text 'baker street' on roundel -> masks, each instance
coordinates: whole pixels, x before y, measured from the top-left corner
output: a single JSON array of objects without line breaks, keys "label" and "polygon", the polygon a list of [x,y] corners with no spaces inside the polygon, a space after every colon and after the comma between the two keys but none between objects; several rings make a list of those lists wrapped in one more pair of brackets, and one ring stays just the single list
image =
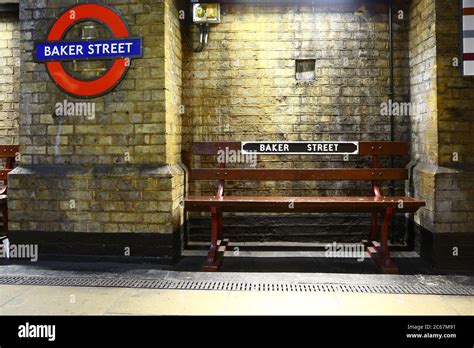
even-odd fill
[{"label": "text 'baker street' on roundel", "polygon": [[[57,19],[50,30],[46,41],[35,44],[35,61],[45,63],[49,74],[58,87],[66,93],[77,98],[93,98],[101,96],[109,92],[119,84],[126,74],[130,66],[131,58],[142,58],[142,38],[132,36],[126,23],[117,12],[107,6],[99,4],[79,4],[68,9]],[[82,60],[97,60],[106,59],[112,60],[111,66],[103,75],[92,80],[82,80],[72,76],[63,66],[63,61]],[[99,23],[109,29],[112,34],[113,39],[101,40],[65,41],[66,35],[73,26],[86,21],[93,21]]]}]

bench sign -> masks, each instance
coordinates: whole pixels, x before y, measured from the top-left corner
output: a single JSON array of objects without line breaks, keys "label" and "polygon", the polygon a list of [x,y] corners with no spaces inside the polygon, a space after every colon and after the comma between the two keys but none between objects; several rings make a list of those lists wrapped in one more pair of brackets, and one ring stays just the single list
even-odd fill
[{"label": "bench sign", "polygon": [[[104,4],[78,4],[73,6],[60,15],[51,28],[46,41],[36,43],[34,58],[36,62],[45,63],[48,73],[57,86],[66,93],[77,98],[96,98],[109,92],[117,86],[125,76],[130,66],[131,59],[143,57],[143,46],[142,37],[132,36],[126,22],[115,10]],[[110,66],[104,74],[92,80],[85,80],[73,75],[65,69],[63,62],[75,60],[100,60],[102,59],[111,60]],[[109,39],[66,41],[65,37],[74,25],[85,21],[94,21],[106,27],[113,37]]]},{"label": "bench sign", "polygon": [[359,142],[243,142],[241,151],[245,154],[299,154],[308,154],[327,155],[331,154],[350,155],[357,155],[359,152]]}]

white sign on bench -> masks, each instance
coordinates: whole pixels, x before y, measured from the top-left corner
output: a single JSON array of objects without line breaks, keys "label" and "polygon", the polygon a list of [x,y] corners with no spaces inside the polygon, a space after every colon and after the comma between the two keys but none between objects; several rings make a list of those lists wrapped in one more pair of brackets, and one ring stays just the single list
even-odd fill
[{"label": "white sign on bench", "polygon": [[359,142],[332,142],[328,141],[320,142],[295,142],[289,141],[285,142],[273,141],[275,142],[268,141],[263,142],[242,142],[241,150],[243,154],[306,154],[327,155],[331,154],[350,155],[355,155],[359,154]]}]

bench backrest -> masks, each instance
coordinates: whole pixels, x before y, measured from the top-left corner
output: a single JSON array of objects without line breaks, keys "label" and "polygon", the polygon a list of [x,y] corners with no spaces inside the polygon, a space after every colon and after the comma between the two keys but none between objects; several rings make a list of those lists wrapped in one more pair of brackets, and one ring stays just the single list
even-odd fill
[{"label": "bench backrest", "polygon": [[[193,180],[217,180],[221,181],[232,180],[291,180],[305,181],[328,180],[362,180],[381,181],[404,180],[408,179],[408,170],[404,168],[380,168],[379,156],[406,156],[408,152],[408,147],[406,142],[385,142],[375,141],[373,142],[358,142],[359,148],[358,156],[372,156],[372,168],[366,168],[316,169],[275,169],[225,168],[223,164],[219,164],[218,168],[205,169],[199,168],[192,168],[190,178]],[[219,151],[231,150],[238,151],[242,149],[242,142],[198,142],[193,144],[192,149],[192,155],[200,156],[205,155],[217,155]]]},{"label": "bench backrest", "polygon": [[19,152],[19,145],[0,145],[0,158],[5,159],[5,163],[4,167],[0,169],[0,181],[3,181],[3,186],[0,191],[0,194],[4,194],[6,192],[7,186],[8,173],[15,167],[16,163],[16,157]]}]

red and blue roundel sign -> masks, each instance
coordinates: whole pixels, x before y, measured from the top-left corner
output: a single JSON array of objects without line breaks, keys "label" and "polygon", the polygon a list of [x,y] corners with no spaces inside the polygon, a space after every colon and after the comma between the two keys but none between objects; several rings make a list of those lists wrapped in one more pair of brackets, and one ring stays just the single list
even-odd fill
[{"label": "red and blue roundel sign", "polygon": [[[143,47],[142,38],[132,36],[126,23],[114,10],[107,6],[99,4],[80,4],[72,7],[64,12],[53,25],[45,42],[35,43],[35,61],[45,63],[49,74],[58,87],[66,93],[76,98],[93,98],[101,96],[109,92],[117,86],[127,73],[132,58],[143,57]],[[63,66],[63,61],[80,60],[97,60],[99,59],[108,59],[113,61],[109,69],[101,76],[93,80],[82,80],[71,75]],[[64,39],[69,30],[75,25],[85,21],[95,21],[108,28],[112,35],[113,39],[97,40],[65,41]]]}]

